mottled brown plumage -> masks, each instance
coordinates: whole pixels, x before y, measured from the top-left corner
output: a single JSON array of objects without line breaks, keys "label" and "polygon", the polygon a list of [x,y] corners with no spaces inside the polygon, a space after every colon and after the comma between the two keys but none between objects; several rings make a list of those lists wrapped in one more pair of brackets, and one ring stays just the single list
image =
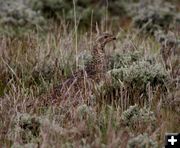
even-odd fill
[{"label": "mottled brown plumage", "polygon": [[104,79],[105,77],[105,73],[107,69],[107,64],[105,52],[104,48],[106,44],[116,39],[117,38],[113,35],[109,33],[102,33],[96,40],[91,52],[92,56],[92,60],[86,65],[84,69],[79,70],[76,72],[71,76],[63,83],[60,85],[53,88],[52,95],[55,98],[65,92],[66,92],[72,88],[74,88],[76,92],[77,91],[82,88],[83,88],[85,78],[86,79],[90,79],[97,83]]}]

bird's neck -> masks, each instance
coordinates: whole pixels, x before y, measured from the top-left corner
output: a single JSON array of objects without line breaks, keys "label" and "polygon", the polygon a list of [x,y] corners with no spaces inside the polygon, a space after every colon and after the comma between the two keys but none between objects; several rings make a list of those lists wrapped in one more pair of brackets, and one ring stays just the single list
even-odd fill
[{"label": "bird's neck", "polygon": [[106,64],[107,66],[106,62],[106,58],[105,53],[103,48],[105,47],[99,44],[95,45],[97,46],[94,46],[92,53],[93,62],[93,66],[94,70],[98,73],[104,73],[106,70]]}]

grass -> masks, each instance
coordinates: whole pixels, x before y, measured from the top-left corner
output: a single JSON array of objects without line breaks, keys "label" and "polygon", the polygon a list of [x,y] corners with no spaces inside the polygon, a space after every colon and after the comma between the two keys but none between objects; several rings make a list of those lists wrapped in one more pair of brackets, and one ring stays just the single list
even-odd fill
[{"label": "grass", "polygon": [[[144,146],[151,146],[154,144],[159,147],[162,147],[164,143],[164,136],[166,132],[178,132],[180,128],[176,126],[178,125],[180,119],[178,113],[168,107],[168,104],[163,104],[163,102],[175,89],[175,88],[165,93],[159,90],[160,85],[157,84],[156,87],[148,83],[144,86],[147,92],[147,98],[151,104],[139,104],[139,99],[143,99],[144,92],[138,93],[139,89],[129,87],[122,78],[117,80],[122,80],[122,85],[118,84],[118,88],[115,84],[106,84],[112,94],[112,97],[106,96],[102,97],[103,92],[107,91],[103,84],[94,84],[96,89],[92,91],[86,88],[85,98],[83,94],[77,95],[72,92],[68,92],[70,97],[56,105],[52,105],[48,97],[50,91],[53,86],[61,83],[78,68],[82,68],[84,63],[84,58],[79,58],[77,63],[77,57],[82,54],[88,57],[89,49],[91,42],[91,35],[95,38],[95,34],[91,32],[85,33],[80,33],[75,38],[73,30],[68,31],[61,26],[56,26],[53,30],[43,34],[33,31],[21,36],[16,36],[10,37],[5,35],[1,35],[0,40],[0,110],[0,145],[7,147],[37,147],[41,146],[52,147],[119,147],[120,145],[123,147],[134,145],[143,144],[134,137],[145,138]],[[123,65],[123,68],[129,65],[133,70],[133,64],[137,64],[136,61],[149,60],[149,57],[156,57],[151,61],[158,64],[163,65],[160,59],[158,43],[150,38],[142,38],[130,30],[129,32],[119,32],[116,44],[116,51],[112,50],[111,45],[106,48],[108,54],[114,59],[111,55],[115,54],[126,55],[127,58],[120,58],[121,62],[114,64],[118,68]],[[127,124],[124,117],[131,105],[137,104],[137,109],[132,113],[131,124]],[[140,85],[133,76],[131,83]],[[164,69],[166,75],[171,80],[171,76],[169,72]],[[137,98],[133,98],[134,102],[131,102],[132,91]],[[139,56],[134,55],[134,51],[138,51],[142,54]],[[149,113],[153,114],[153,121],[147,119],[151,117]],[[134,120],[136,115],[144,118]],[[162,84],[169,90],[167,83]],[[144,73],[148,75],[146,69]],[[148,137],[152,140],[147,141]],[[133,61],[128,59],[132,57]],[[139,78],[144,78],[144,75]],[[74,106],[74,101],[77,101]],[[138,110],[142,111],[139,114]]]}]

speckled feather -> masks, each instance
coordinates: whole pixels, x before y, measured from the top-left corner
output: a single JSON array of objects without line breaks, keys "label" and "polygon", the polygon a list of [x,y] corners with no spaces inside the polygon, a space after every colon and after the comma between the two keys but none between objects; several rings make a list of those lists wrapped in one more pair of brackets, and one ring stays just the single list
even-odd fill
[{"label": "speckled feather", "polygon": [[97,83],[105,79],[105,75],[107,68],[107,64],[105,52],[104,48],[107,43],[112,41],[116,39],[115,36],[112,35],[108,33],[102,33],[96,40],[91,52],[92,56],[92,60],[86,65],[84,69],[81,69],[76,72],[72,75],[63,83],[53,88],[52,92],[52,96],[56,98],[56,96],[60,96],[63,92],[64,89],[68,89],[71,86],[77,88],[77,90],[82,87],[84,83],[84,79],[90,79]]}]

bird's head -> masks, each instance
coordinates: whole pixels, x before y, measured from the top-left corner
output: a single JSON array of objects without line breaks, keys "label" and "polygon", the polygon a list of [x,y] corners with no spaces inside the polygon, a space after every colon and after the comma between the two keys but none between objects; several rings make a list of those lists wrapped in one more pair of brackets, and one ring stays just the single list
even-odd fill
[{"label": "bird's head", "polygon": [[116,37],[113,35],[109,33],[103,33],[97,37],[96,42],[97,45],[103,48],[106,44],[112,41],[116,40]]}]

